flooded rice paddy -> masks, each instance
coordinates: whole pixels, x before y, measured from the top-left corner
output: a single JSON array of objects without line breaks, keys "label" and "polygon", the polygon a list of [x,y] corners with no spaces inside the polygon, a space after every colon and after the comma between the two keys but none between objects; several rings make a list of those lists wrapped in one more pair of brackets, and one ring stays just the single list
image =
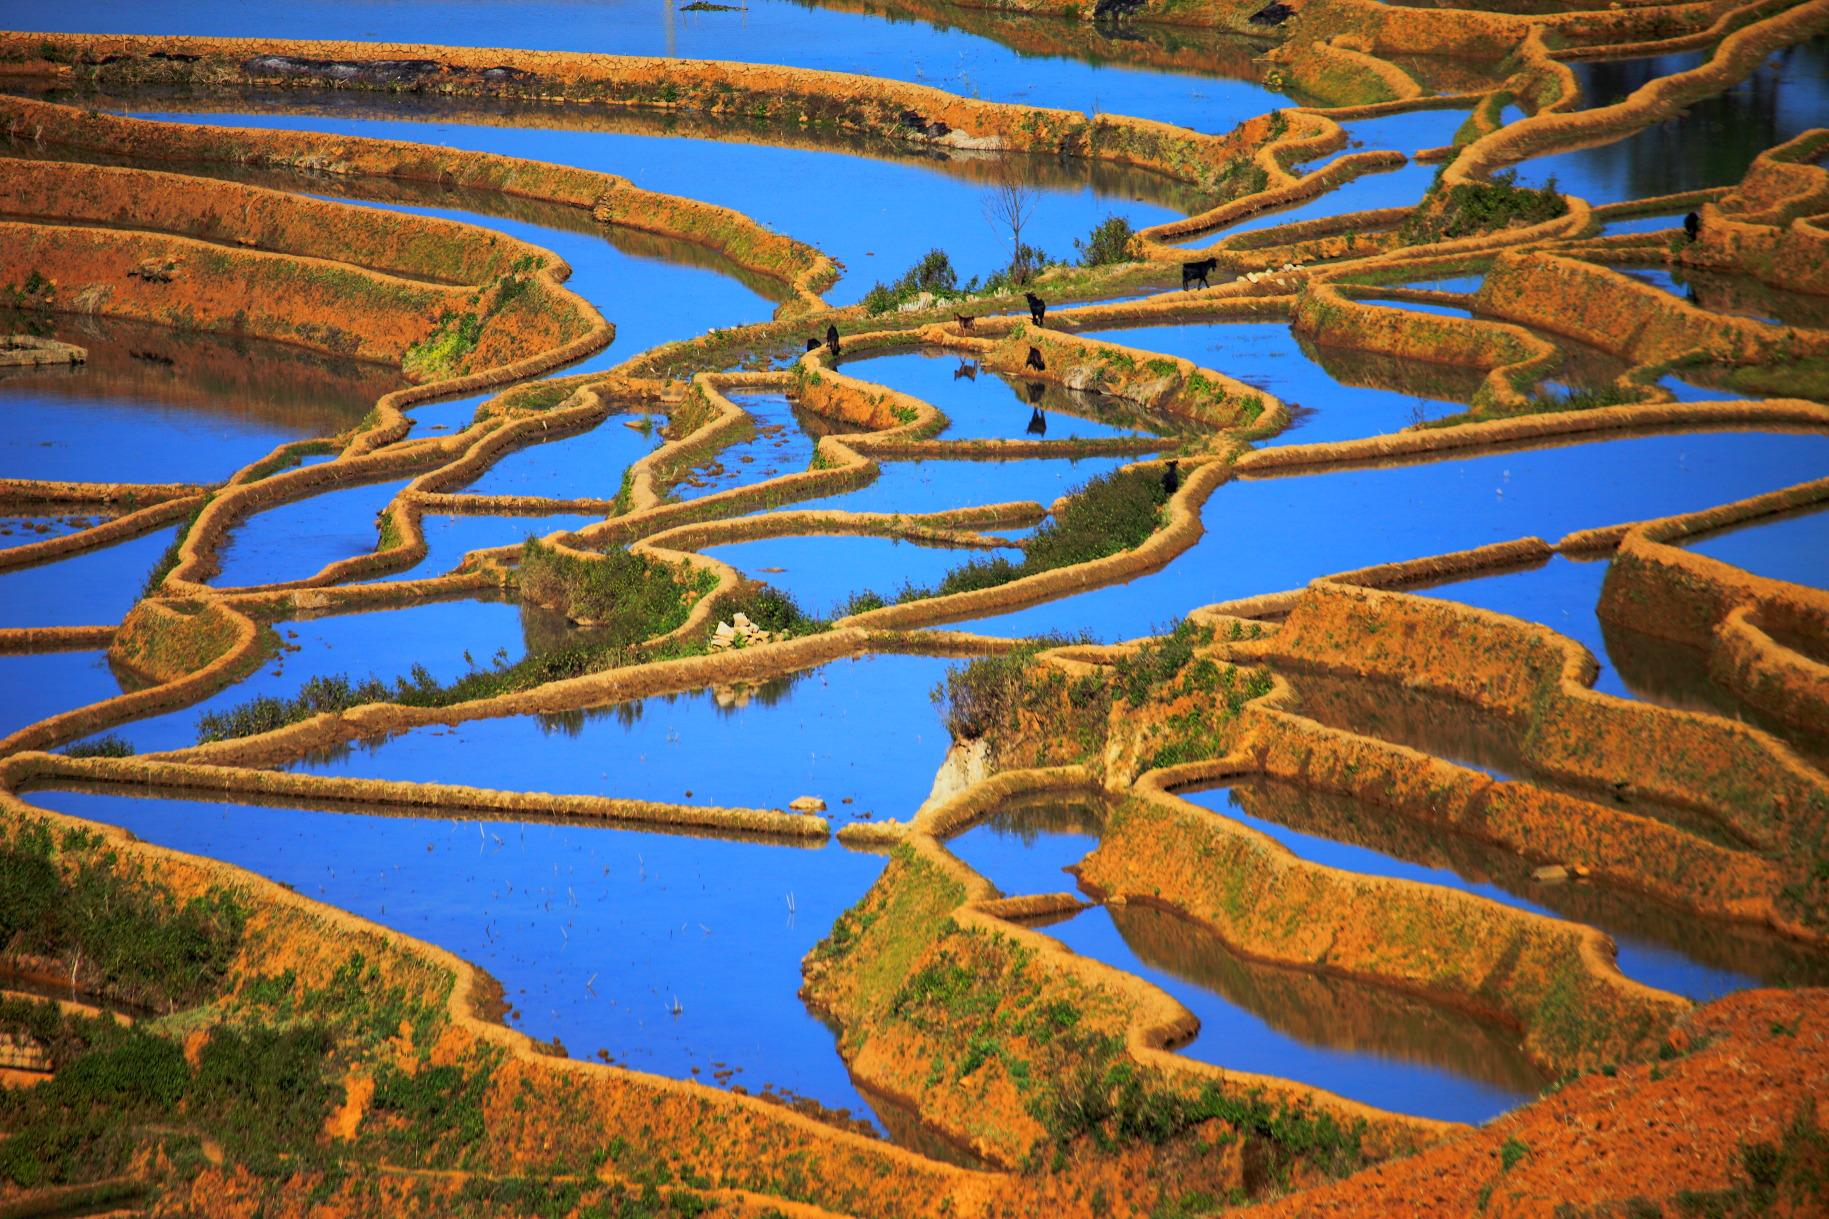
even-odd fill
[{"label": "flooded rice paddy", "polygon": [[[802,959],[883,872],[884,856],[865,850],[584,823],[201,800],[193,792],[42,790],[31,801],[242,867],[471,960],[504,985],[511,1025],[568,1053],[716,1085],[779,1090],[882,1126],[837,1052],[834,1032],[799,997]],[[959,13],[953,25],[775,0],[734,11],[554,3],[236,4],[213,0],[121,6],[85,0],[13,19],[66,29],[413,41],[727,59],[880,75],[990,100],[1141,116],[1212,132],[1300,99],[1262,85],[1264,44],[1243,38]],[[1224,482],[1203,505],[1199,540],[1155,572],[952,626],[1005,638],[1058,634],[1113,642],[1165,629],[1193,609],[1375,564],[1697,510],[1823,476],[1829,436],[1798,431],[1696,429]],[[860,655],[785,674],[547,714],[464,717],[312,751],[279,764],[301,773],[741,808],[779,808],[813,795],[834,825],[911,817],[928,801],[952,743],[934,694],[954,661],[928,655]],[[157,120],[392,138],[582,167],[734,209],[832,255],[844,272],[826,299],[847,306],[940,247],[965,281],[1009,262],[1009,234],[985,217],[989,155],[731,125],[719,138],[661,119],[424,96],[200,94],[96,97],[98,107]],[[349,432],[401,378],[395,370],[145,323],[55,314],[0,321],[0,333],[32,327],[89,348],[88,365],[0,375],[0,478],[214,485],[287,441]],[[1283,1077],[1388,1110],[1478,1124],[1531,1098],[1547,1083],[1508,1030],[1382,987],[1252,962],[1169,912],[1098,904],[1036,928],[1074,952],[1153,983],[1198,1017],[1200,1032],[1177,1052],[1229,1070]],[[1519,855],[1352,801],[1265,780],[1181,795],[1326,867],[1438,886],[1608,933],[1627,977],[1701,1002],[1749,986],[1823,982],[1821,955],[1766,934],[1681,913],[1615,885],[1540,885]],[[550,249],[572,268],[568,285],[616,326],[610,346],[562,372],[606,372],[664,343],[771,318],[789,294],[704,248],[598,225],[583,211],[414,186],[234,169],[223,173],[347,203],[458,220]],[[515,603],[510,592],[325,616],[286,611],[253,673],[195,702],[109,730],[144,755],[198,744],[215,717],[333,676],[451,680],[593,639],[562,615]],[[1273,394],[1292,409],[1273,446],[1379,437],[1466,410],[1481,373],[1314,344],[1280,320],[1139,326],[1084,336],[1188,359]],[[1731,184],[1760,150],[1821,122],[1829,101],[1822,39],[1776,53],[1741,85],[1614,144],[1532,158],[1518,174],[1599,204]],[[1590,651],[1602,694],[1762,721],[1710,678],[1705,658],[1599,620],[1606,561],[1557,558],[1416,590],[1547,626]],[[1182,438],[1185,425],[1098,396],[996,375],[970,357],[901,351],[844,361],[844,373],[930,402],[949,419],[939,441]],[[818,533],[721,544],[703,552],[829,619],[865,590],[891,600],[977,558],[1018,553]],[[395,476],[271,506],[236,523],[217,552],[216,589],[295,583],[380,546],[379,515],[411,480]],[[1128,461],[1113,457],[972,458],[883,459],[867,485],[779,506],[910,515],[1015,501],[1047,505]],[[179,533],[173,525],[0,575],[0,628],[119,624]],[[590,428],[503,453],[458,494],[609,500],[663,439],[664,409],[630,401]],[[1107,216],[1144,228],[1212,203],[1162,176],[1064,157],[1033,157],[1034,208],[1022,240],[1062,260]],[[1451,144],[1468,111],[1427,109],[1346,121],[1347,147],[1294,168],[1309,173],[1352,151],[1396,150],[1407,162],[1182,243],[1419,201],[1439,168],[1414,154]],[[1068,804],[1003,810],[944,845],[1007,894],[1078,892],[1070,868],[1098,846],[1099,814]],[[807,414],[789,392],[731,391],[751,429],[673,474],[664,498],[677,505],[808,468],[828,420]],[[1368,719],[1367,697],[1298,678],[1302,714],[1511,780],[1544,784],[1501,730],[1409,703]],[[0,735],[143,682],[86,646],[0,654]],[[1765,577],[1829,588],[1829,511],[1755,521],[1682,544]],[[1633,265],[1622,272],[1715,313],[1810,329],[1829,325],[1821,300],[1733,277]],[[426,514],[426,557],[371,584],[454,572],[468,553],[589,526],[601,515]],[[1702,61],[1682,55],[1571,65],[1591,107]],[[461,431],[488,392],[409,407],[413,440]],[[2,517],[9,546],[77,532],[89,518],[21,510]],[[1625,367],[1572,347],[1552,389],[1598,388]],[[1605,222],[1606,236],[1680,228],[1681,212]],[[1668,374],[1661,382],[1684,402],[1740,397]],[[1407,285],[1473,294],[1482,275],[1459,273]],[[1467,317],[1466,309],[1385,301],[1387,307]]]}]

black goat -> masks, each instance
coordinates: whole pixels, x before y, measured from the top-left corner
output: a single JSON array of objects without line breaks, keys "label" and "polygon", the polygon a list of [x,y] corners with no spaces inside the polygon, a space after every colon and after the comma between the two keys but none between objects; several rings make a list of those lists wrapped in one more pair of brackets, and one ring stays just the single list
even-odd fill
[{"label": "black goat", "polygon": [[1026,292],[1025,296],[1031,315],[1034,324],[1038,326],[1044,326],[1047,304],[1043,299],[1033,293]]},{"label": "black goat", "polygon": [[1025,362],[1025,368],[1038,372],[1046,371],[1046,367],[1042,356],[1038,348],[1030,345]]},{"label": "black goat", "polygon": [[1161,484],[1165,495],[1173,496],[1179,488],[1181,482],[1178,470],[1179,459],[1172,459],[1168,462],[1161,479]]},{"label": "black goat", "polygon": [[829,324],[826,331],[825,343],[834,358],[840,354],[840,336],[835,324]]},{"label": "black goat", "polygon": [[1692,211],[1685,216],[1684,227],[1689,242],[1693,243],[1698,239],[1701,228],[1701,219],[1698,213]]},{"label": "black goat", "polygon": [[1197,281],[1202,289],[1209,287],[1208,276],[1217,266],[1217,257],[1210,257],[1200,261],[1183,263],[1181,267],[1181,281],[1183,291],[1189,290],[1191,284]]}]

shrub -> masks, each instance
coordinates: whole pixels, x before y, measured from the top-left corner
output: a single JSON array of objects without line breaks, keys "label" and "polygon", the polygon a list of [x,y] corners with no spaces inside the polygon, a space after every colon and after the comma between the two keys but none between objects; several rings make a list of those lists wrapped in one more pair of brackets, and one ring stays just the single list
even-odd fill
[{"label": "shrub", "polygon": [[1567,203],[1557,190],[1553,176],[1539,190],[1516,185],[1517,171],[1508,169],[1488,182],[1464,183],[1450,188],[1444,198],[1438,181],[1421,207],[1404,224],[1401,235],[1407,245],[1472,235],[1506,227],[1513,223],[1536,224],[1567,214]]},{"label": "shrub", "polygon": [[948,572],[934,591],[906,585],[896,599],[901,602],[998,586],[1025,576],[1106,557],[1141,544],[1158,526],[1167,497],[1158,472],[1145,467],[1108,473],[1090,480],[1068,499],[1058,513],[1023,542],[1023,559],[1018,563],[1004,556],[971,561]]},{"label": "shrub", "polygon": [[693,573],[684,583],[675,568],[619,548],[585,558],[562,553],[530,537],[523,546],[518,579],[523,598],[556,608],[574,620],[588,620],[599,626],[599,640],[629,645],[671,631],[684,623],[691,603],[716,583],[710,572]]},{"label": "shrub", "polygon": [[956,274],[949,257],[942,249],[934,248],[891,284],[876,283],[863,300],[868,313],[874,315],[891,312],[925,292],[930,293],[939,301],[960,296]]},{"label": "shrub", "polygon": [[1085,240],[1075,239],[1074,245],[1081,253],[1081,264],[1087,268],[1130,261],[1129,245],[1134,233],[1130,222],[1124,217],[1111,215],[1096,226]]}]

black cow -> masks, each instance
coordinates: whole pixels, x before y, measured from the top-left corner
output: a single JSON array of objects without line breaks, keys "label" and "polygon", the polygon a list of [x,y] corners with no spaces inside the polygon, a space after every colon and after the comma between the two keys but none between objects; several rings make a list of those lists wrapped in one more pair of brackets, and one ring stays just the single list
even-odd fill
[{"label": "black cow", "polygon": [[1692,243],[1698,239],[1701,228],[1701,219],[1698,213],[1692,211],[1685,216],[1684,227],[1688,240]]},{"label": "black cow", "polygon": [[805,342],[805,351],[810,352],[815,350],[821,346],[821,340],[816,337],[809,337]]},{"label": "black cow", "polygon": [[1181,267],[1181,278],[1182,290],[1189,290],[1191,284],[1198,282],[1201,288],[1209,288],[1208,276],[1217,266],[1217,257],[1210,257],[1201,261],[1184,263]]},{"label": "black cow", "polygon": [[1178,471],[1179,459],[1173,459],[1168,462],[1161,479],[1161,484],[1165,495],[1174,495],[1180,485],[1180,477]]},{"label": "black cow", "polygon": [[1038,348],[1030,345],[1025,362],[1025,368],[1038,372],[1046,371],[1046,367],[1042,356]]},{"label": "black cow", "polygon": [[1045,414],[1041,409],[1037,408],[1032,411],[1032,415],[1026,429],[1028,434],[1036,436],[1045,436],[1047,428]]},{"label": "black cow", "polygon": [[835,324],[829,324],[826,331],[825,343],[834,358],[840,354],[840,336]]},{"label": "black cow", "polygon": [[1031,315],[1034,324],[1038,326],[1044,326],[1047,303],[1041,298],[1035,294],[1026,292],[1025,296]]},{"label": "black cow", "polygon": [[973,315],[955,314],[958,325],[961,330],[968,331],[972,329],[975,318]]}]

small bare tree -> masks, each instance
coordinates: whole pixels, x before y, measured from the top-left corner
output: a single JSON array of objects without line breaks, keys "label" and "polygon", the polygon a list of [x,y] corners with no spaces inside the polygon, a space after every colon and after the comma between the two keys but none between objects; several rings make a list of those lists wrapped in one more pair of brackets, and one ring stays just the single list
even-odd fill
[{"label": "small bare tree", "polygon": [[1032,179],[1028,166],[1021,157],[1006,151],[998,157],[993,169],[992,182],[983,199],[983,209],[987,222],[1000,233],[1008,232],[1012,252],[1009,273],[1012,282],[1019,285],[1027,283],[1031,272],[1029,251],[1022,241],[1023,229],[1033,214],[1039,199],[1039,192]]}]

